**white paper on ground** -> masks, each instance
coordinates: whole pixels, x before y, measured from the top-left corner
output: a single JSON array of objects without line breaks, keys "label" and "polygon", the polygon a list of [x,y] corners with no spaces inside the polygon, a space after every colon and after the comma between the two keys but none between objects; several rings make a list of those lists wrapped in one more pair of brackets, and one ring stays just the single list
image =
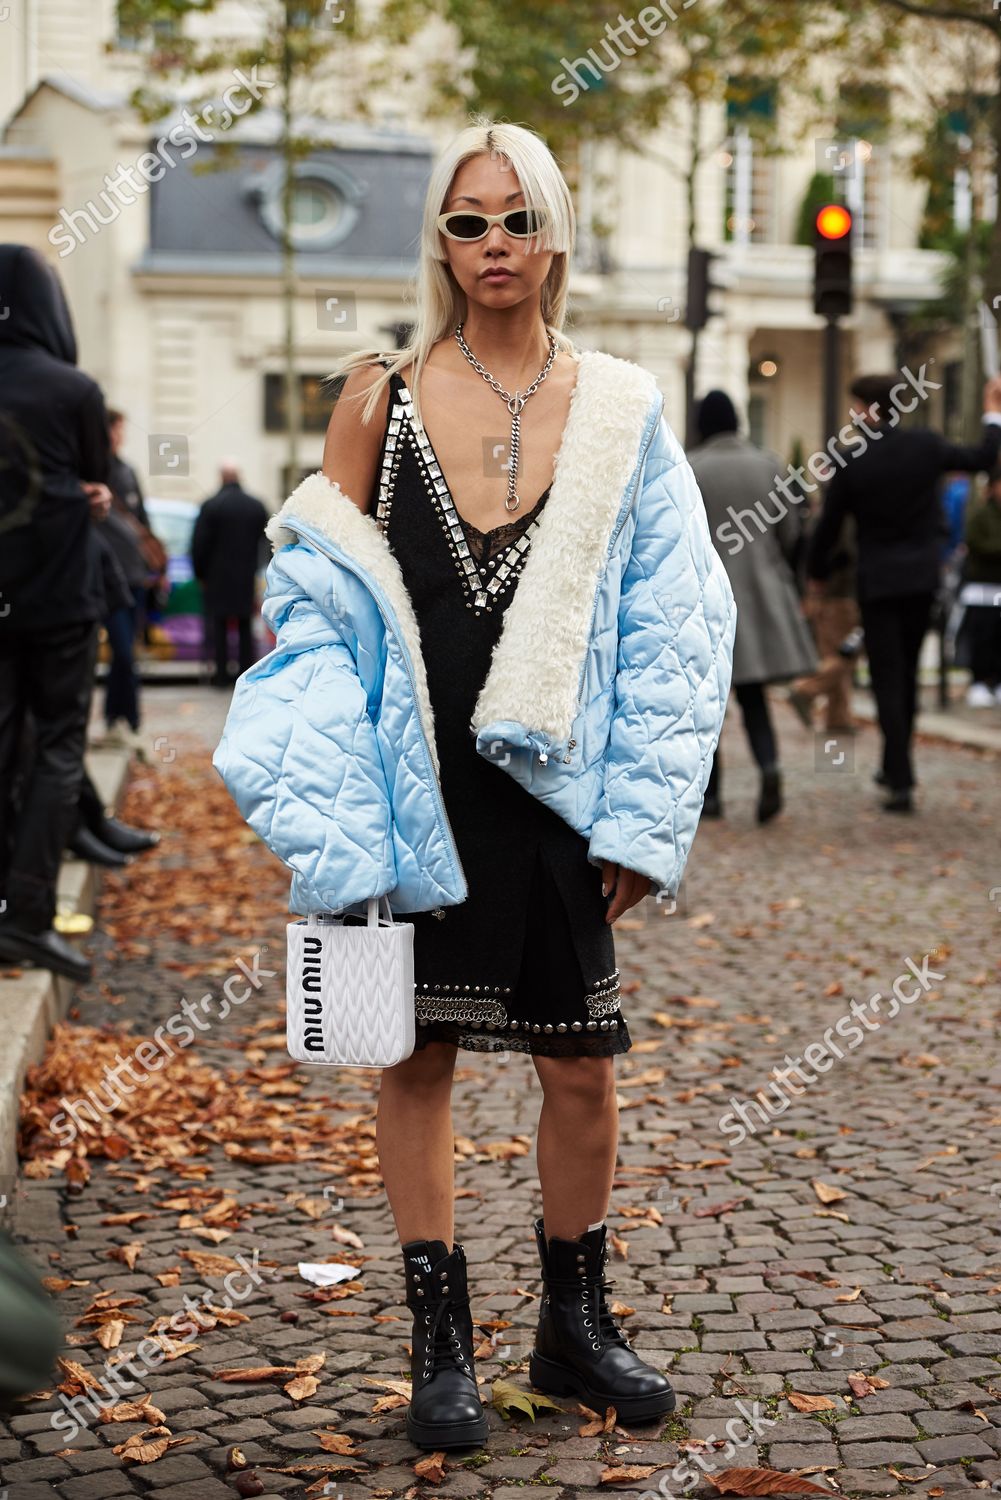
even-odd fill
[{"label": "white paper on ground", "polygon": [[343,1263],[298,1263],[298,1270],[300,1277],[320,1287],[325,1287],[356,1278],[360,1274],[357,1267]]}]

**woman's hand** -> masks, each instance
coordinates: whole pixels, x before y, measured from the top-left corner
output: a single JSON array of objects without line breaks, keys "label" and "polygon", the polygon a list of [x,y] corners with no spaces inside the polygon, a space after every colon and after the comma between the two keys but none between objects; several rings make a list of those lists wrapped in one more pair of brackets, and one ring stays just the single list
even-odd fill
[{"label": "woman's hand", "polygon": [[606,912],[606,923],[611,923],[650,893],[653,883],[650,878],[610,861],[604,861],[602,865],[603,894],[612,893],[612,900]]}]

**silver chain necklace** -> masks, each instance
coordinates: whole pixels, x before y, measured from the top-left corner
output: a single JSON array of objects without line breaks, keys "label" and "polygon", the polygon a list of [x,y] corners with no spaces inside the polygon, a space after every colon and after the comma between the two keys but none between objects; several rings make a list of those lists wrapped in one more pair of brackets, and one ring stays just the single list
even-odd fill
[{"label": "silver chain necklace", "polygon": [[508,472],[508,491],[503,504],[510,513],[520,506],[521,500],[517,490],[517,483],[520,449],[520,435],[521,413],[526,402],[546,378],[553,364],[557,351],[556,341],[551,333],[547,334],[550,347],[549,357],[544,367],[525,391],[512,394],[506,391],[474,355],[462,335],[462,322],[455,329],[454,334],[461,350],[473,367],[504,400],[512,416]]}]

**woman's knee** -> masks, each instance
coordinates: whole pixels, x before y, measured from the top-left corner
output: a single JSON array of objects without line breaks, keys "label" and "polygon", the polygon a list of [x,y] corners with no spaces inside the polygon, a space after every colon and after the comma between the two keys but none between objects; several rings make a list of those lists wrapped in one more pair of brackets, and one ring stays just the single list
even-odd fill
[{"label": "woman's knee", "polygon": [[536,1056],[533,1061],[546,1097],[560,1102],[593,1109],[606,1104],[615,1092],[614,1058],[575,1056],[559,1058]]}]

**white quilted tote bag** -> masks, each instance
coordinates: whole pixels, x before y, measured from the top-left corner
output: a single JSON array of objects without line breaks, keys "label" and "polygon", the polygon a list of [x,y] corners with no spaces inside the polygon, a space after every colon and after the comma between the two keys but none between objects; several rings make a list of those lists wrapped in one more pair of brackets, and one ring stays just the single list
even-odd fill
[{"label": "white quilted tote bag", "polygon": [[368,899],[366,923],[325,914],[287,924],[287,1049],[291,1057],[302,1063],[365,1068],[388,1068],[412,1054],[415,1043],[414,925],[394,922],[388,901],[382,896],[386,919],[379,918],[380,899]]}]

